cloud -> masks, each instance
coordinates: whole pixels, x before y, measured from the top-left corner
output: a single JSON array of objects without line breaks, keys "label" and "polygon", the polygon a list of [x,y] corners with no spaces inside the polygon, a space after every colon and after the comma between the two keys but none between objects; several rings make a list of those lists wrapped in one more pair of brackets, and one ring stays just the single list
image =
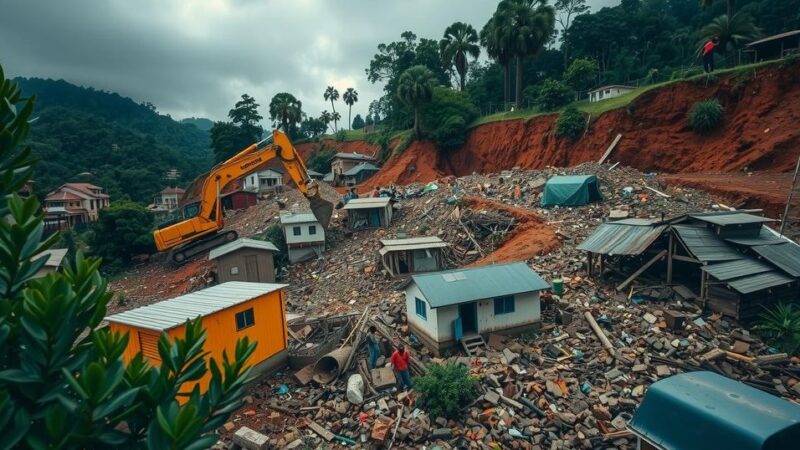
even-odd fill
[{"label": "cloud", "polygon": [[[267,125],[269,100],[277,92],[290,92],[301,100],[307,113],[314,116],[331,105],[322,98],[325,87],[333,84],[340,92],[352,86],[360,93],[352,114],[366,114],[368,103],[382,95],[382,86],[367,82],[365,70],[379,43],[396,40],[403,31],[412,30],[420,37],[439,38],[448,25],[456,21],[465,21],[480,29],[496,7],[496,2],[488,0],[154,0],[27,0],[2,2],[3,14],[0,18],[0,62],[8,74],[63,79],[78,84],[117,92],[138,101],[151,101],[163,112],[178,118],[196,116],[222,119],[243,92],[257,98]],[[608,4],[613,0],[589,0],[590,4]],[[347,107],[340,101],[336,108],[343,112]]]}]

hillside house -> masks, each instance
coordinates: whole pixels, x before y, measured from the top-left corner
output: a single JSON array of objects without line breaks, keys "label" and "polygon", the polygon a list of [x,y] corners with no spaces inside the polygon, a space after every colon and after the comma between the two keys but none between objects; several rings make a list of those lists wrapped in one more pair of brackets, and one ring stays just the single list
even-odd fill
[{"label": "hillside house", "polygon": [[[229,282],[106,317],[112,332],[128,333],[129,341],[123,355],[124,363],[129,363],[140,351],[151,364],[158,366],[162,363],[157,344],[159,337],[165,333],[170,340],[184,336],[185,321],[200,317],[207,336],[203,350],[220,363],[224,351],[230,356],[234,355],[237,340],[246,336],[258,345],[248,361],[256,375],[283,367],[287,358],[287,323],[285,303],[285,284]],[[181,392],[189,392],[198,384],[202,392],[207,389],[212,374],[209,372],[196,382],[188,382],[182,386]]]},{"label": "hillside house", "polygon": [[344,182],[346,186],[354,186],[368,179],[378,172],[379,168],[372,164],[367,162],[362,162],[344,173]]},{"label": "hillside house", "polygon": [[361,229],[387,227],[391,224],[392,218],[392,208],[391,199],[387,197],[379,197],[375,198],[360,198],[351,200],[342,208],[348,212],[348,221],[347,226],[352,230],[357,230]]},{"label": "hillside house", "polygon": [[537,328],[541,322],[540,292],[551,287],[523,262],[512,263],[413,275],[405,286],[407,320],[410,328],[424,344],[437,354],[443,349],[455,346],[477,336],[492,333],[514,333]]},{"label": "hillside house", "polygon": [[157,212],[171,212],[178,208],[178,206],[186,190],[176,187],[166,187],[158,195],[154,197],[154,203],[151,209]]},{"label": "hillside house", "polygon": [[384,239],[380,240],[382,247],[378,250],[382,264],[391,276],[400,276],[407,274],[419,273],[444,270],[445,266],[443,249],[450,246],[440,238],[435,236],[395,239]]},{"label": "hillside house", "polygon": [[600,87],[593,90],[589,91],[589,102],[596,102],[621,96],[634,90],[634,87],[622,85],[608,85],[606,86]]},{"label": "hillside house", "polygon": [[288,249],[288,257],[291,264],[305,260],[319,257],[324,252],[325,246],[325,231],[314,215],[310,212],[301,212],[297,213],[281,213],[280,219]]},{"label": "hillside house", "polygon": [[214,262],[216,267],[217,281],[223,283],[234,281],[269,283],[275,282],[274,260],[273,255],[280,250],[271,242],[242,238],[213,249],[209,253],[209,260]]},{"label": "hillside house", "polygon": [[342,185],[345,181],[345,173],[362,163],[373,163],[375,162],[374,158],[358,153],[343,153],[341,152],[334,155],[331,159],[331,171],[333,175],[333,182],[335,186]]},{"label": "hillside house", "polygon": [[270,168],[257,172],[251,173],[244,177],[243,188],[246,191],[259,193],[279,191],[283,186],[283,174],[278,168]]},{"label": "hillside house", "polygon": [[60,229],[71,228],[77,225],[89,223],[97,220],[100,209],[108,207],[110,203],[110,199],[108,195],[102,192],[103,188],[87,183],[67,183],[45,196],[44,208],[46,213],[45,220],[45,227],[52,229]]},{"label": "hillside house", "polygon": [[757,62],[774,59],[778,59],[787,56],[800,53],[800,30],[794,30],[763,38],[747,44],[745,52],[751,53],[753,62]]},{"label": "hillside house", "polygon": [[40,278],[57,271],[60,269],[62,262],[68,250],[69,249],[64,248],[60,249],[50,249],[43,252],[35,257],[37,259],[43,257],[47,257],[47,260],[42,268],[40,268],[34,276],[34,278]]}]

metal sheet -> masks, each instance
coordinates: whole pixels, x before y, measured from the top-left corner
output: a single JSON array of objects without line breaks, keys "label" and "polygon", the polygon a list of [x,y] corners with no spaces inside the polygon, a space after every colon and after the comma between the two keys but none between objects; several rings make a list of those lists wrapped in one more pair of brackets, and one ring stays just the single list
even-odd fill
[{"label": "metal sheet", "polygon": [[422,237],[417,237],[401,239],[381,239],[380,243],[385,246],[428,243],[443,243],[442,239],[436,236],[426,236]]},{"label": "metal sheet", "polygon": [[728,214],[706,214],[689,215],[691,218],[716,225],[724,226],[772,222],[776,220],[750,214],[733,212]]},{"label": "metal sheet", "polygon": [[318,221],[311,211],[307,212],[291,213],[281,213],[280,218],[281,224],[288,224],[311,223],[317,223]]},{"label": "metal sheet", "polygon": [[428,303],[434,308],[463,303],[478,300],[550,289],[550,285],[524,263],[516,263],[492,265],[480,267],[414,275],[411,278],[423,294]]},{"label": "metal sheet", "polygon": [[724,281],[756,274],[773,271],[771,267],[756,260],[748,258],[731,261],[716,264],[708,265],[701,267],[702,270],[715,278],[719,280]]},{"label": "metal sheet", "polygon": [[389,246],[379,249],[379,254],[384,255],[390,252],[401,251],[424,249],[441,248],[445,248],[451,245],[447,243],[441,242],[439,243],[423,243],[419,244],[397,245]]},{"label": "metal sheet", "polygon": [[106,317],[107,321],[159,331],[163,331],[181,325],[188,319],[193,319],[199,316],[206,316],[227,308],[284,288],[289,285],[282,284],[243,282],[228,282],[199,291]]},{"label": "metal sheet", "polygon": [[374,165],[370,163],[365,162],[359,164],[348,170],[343,173],[344,176],[355,176],[360,172],[365,170],[370,171],[376,172],[380,170],[379,168]]},{"label": "metal sheet", "polygon": [[638,225],[615,222],[610,222],[601,225],[577,247],[578,250],[607,255],[638,255],[642,253],[662,234],[666,227],[662,226],[654,227],[650,224]]},{"label": "metal sheet", "polygon": [[679,238],[695,258],[703,262],[728,261],[742,259],[743,255],[732,248],[713,233],[710,229],[700,226],[678,225],[671,226],[676,232]]},{"label": "metal sheet", "polygon": [[743,294],[748,294],[777,286],[784,285],[797,281],[777,271],[772,271],[759,274],[728,281],[730,287]]},{"label": "metal sheet", "polygon": [[768,228],[762,226],[757,237],[726,238],[724,241],[738,245],[750,247],[758,245],[776,245],[787,241],[782,239]]},{"label": "metal sheet", "polygon": [[800,277],[800,246],[794,243],[787,242],[777,245],[765,245],[752,247],[753,251],[763,258],[776,266],[793,277]]},{"label": "metal sheet", "polygon": [[346,210],[355,209],[364,209],[385,207],[388,206],[391,199],[387,197],[377,197],[373,198],[361,198],[349,200],[347,204],[342,208]]},{"label": "metal sheet", "polygon": [[243,248],[252,248],[264,250],[276,253],[280,250],[275,245],[268,241],[263,241],[246,238],[242,238],[235,241],[213,249],[209,253],[209,260],[215,259],[224,255]]}]

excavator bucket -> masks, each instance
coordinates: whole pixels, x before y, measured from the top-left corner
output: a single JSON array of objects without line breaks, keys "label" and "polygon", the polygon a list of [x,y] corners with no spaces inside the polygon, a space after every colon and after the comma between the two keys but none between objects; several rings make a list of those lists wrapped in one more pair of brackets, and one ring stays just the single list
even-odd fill
[{"label": "excavator bucket", "polygon": [[310,207],[313,214],[323,227],[324,229],[328,228],[334,208],[332,203],[323,199],[318,196],[316,196],[309,199]]}]

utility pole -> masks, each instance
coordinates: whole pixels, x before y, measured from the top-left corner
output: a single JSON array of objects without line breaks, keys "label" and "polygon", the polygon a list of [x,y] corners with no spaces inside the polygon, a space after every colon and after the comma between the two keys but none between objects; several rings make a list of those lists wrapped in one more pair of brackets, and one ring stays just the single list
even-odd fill
[{"label": "utility pole", "polygon": [[[793,208],[792,203],[795,192],[800,191],[800,185],[798,185],[798,172],[800,172],[800,155],[798,155],[798,159],[796,165],[786,204],[784,213],[781,222],[780,232],[781,236],[785,235],[788,230],[786,229],[788,221],[790,227],[792,226],[792,222],[798,219],[798,217],[796,213],[798,208]],[[793,239],[796,236],[787,236]]]}]

